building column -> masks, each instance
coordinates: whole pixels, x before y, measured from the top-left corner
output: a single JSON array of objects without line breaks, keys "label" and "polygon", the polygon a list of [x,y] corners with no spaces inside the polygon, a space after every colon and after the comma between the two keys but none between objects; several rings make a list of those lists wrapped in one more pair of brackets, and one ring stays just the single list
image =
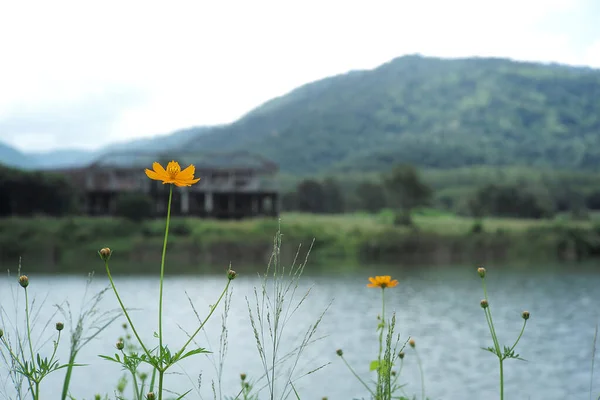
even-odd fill
[{"label": "building column", "polygon": [[114,194],[109,194],[108,201],[108,210],[107,210],[109,215],[113,215],[116,214],[117,202],[116,195]]},{"label": "building column", "polygon": [[257,203],[257,211],[258,215],[263,215],[264,213],[264,209],[263,204],[264,198],[262,195],[258,194],[256,197]]},{"label": "building column", "polygon": [[87,194],[83,194],[81,202],[81,206],[83,214],[86,215],[91,215],[91,209],[90,198],[89,194],[85,193]]},{"label": "building column", "polygon": [[186,187],[182,187],[181,189],[180,187],[181,195],[181,203],[180,205],[181,215],[188,215],[189,213],[189,192]]},{"label": "building column", "polygon": [[228,197],[228,212],[232,218],[235,212],[235,196],[232,194],[231,193]]},{"label": "building column", "polygon": [[258,215],[259,211],[259,204],[258,199],[256,195],[251,195],[251,212],[253,216],[254,216]]},{"label": "building column", "polygon": [[212,214],[213,210],[213,193],[211,192],[206,192],[204,198],[204,210],[208,215]]}]

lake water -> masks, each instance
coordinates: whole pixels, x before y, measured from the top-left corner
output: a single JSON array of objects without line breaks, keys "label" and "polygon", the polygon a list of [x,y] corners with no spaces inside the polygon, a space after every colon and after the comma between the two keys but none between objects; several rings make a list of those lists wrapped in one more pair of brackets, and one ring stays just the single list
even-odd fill
[{"label": "lake water", "polygon": [[[424,371],[426,395],[432,399],[498,399],[498,362],[494,355],[479,349],[492,344],[479,301],[482,297],[481,283],[474,267],[365,268],[359,271],[334,268],[327,272],[304,272],[296,299],[312,287],[311,293],[285,328],[281,354],[297,343],[329,302],[333,303],[323,319],[317,335],[326,337],[307,346],[294,375],[298,377],[319,365],[331,363],[322,369],[295,382],[302,399],[339,399],[368,398],[368,394],[335,354],[337,348],[343,349],[346,358],[365,379],[370,379],[368,368],[377,351],[376,317],[380,310],[380,290],[366,288],[368,275],[389,274],[401,281],[396,288],[386,290],[387,311],[396,310],[398,331],[404,341],[410,334],[415,340]],[[509,360],[505,361],[506,399],[589,399],[593,336],[599,315],[600,293],[600,269],[593,266],[562,265],[536,268],[509,268],[505,266],[488,266],[488,287],[491,307],[501,343],[511,345],[522,326],[521,311],[531,311],[531,317],[517,351],[528,362]],[[228,321],[228,352],[224,362],[223,396],[236,396],[239,386],[239,373],[247,373],[251,379],[259,378],[263,370],[259,360],[245,300],[261,282],[253,274],[237,268],[240,275],[233,283],[233,294]],[[179,326],[190,332],[198,325],[184,292],[189,294],[199,312],[205,314],[226,283],[225,276],[166,277],[165,285],[165,332],[173,350],[187,338]],[[114,344],[122,332],[121,319],[80,352],[78,362],[89,365],[75,369],[70,392],[78,399],[91,399],[96,392],[111,394],[121,373],[119,366],[100,359],[99,354],[115,354]],[[150,341],[157,324],[157,277],[117,277],[116,283],[127,306],[142,309],[131,313],[137,328]],[[67,299],[78,309],[85,285],[85,276],[30,276],[30,292],[40,302],[47,296],[38,327],[52,313],[52,305]],[[200,355],[190,359],[166,378],[167,386],[182,391],[193,389],[188,398],[211,398],[211,380],[217,375],[208,357]],[[421,398],[420,377],[414,352],[408,347],[400,382],[407,383],[406,392]],[[209,322],[206,335],[198,335],[200,345],[218,351],[220,324],[220,307]],[[14,280],[4,277],[0,283],[0,304],[15,322],[11,287],[22,292]],[[58,399],[63,377],[62,371],[49,376],[42,387],[43,398]],[[0,393],[11,399],[10,383],[4,365],[0,372]],[[101,304],[104,309],[119,307],[111,291]],[[109,282],[104,276],[94,278],[92,292],[99,290]],[[66,360],[68,348],[66,339],[58,352],[62,360]],[[594,394],[600,394],[600,374],[594,378]],[[5,316],[3,330],[12,333]],[[268,399],[268,392],[262,391],[260,399]],[[202,386],[197,390],[200,373]]]}]

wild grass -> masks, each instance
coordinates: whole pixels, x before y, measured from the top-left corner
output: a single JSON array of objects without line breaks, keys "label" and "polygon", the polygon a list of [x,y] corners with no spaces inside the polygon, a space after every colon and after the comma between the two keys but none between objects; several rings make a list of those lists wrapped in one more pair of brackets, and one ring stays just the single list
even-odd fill
[{"label": "wild grass", "polygon": [[[287,343],[288,347],[292,347],[292,351],[284,352],[282,345],[286,327],[310,294],[310,289],[304,293],[298,292],[300,280],[308,259],[309,250],[303,263],[297,264],[297,254],[292,264],[286,270],[281,261],[281,246],[282,236],[279,230],[274,239],[272,256],[265,272],[261,277],[261,284],[259,288],[255,287],[253,301],[246,297],[247,307],[259,357],[263,367],[264,375],[255,383],[260,383],[263,377],[266,381],[263,386],[267,388],[269,400],[288,398],[292,393],[299,398],[294,383],[298,380],[307,376],[323,368],[326,364],[316,366],[300,375],[296,375],[301,355],[308,346],[323,337],[316,337],[319,325],[331,303],[317,316],[315,321],[306,327],[299,343],[293,345]],[[300,332],[299,326],[294,323],[294,332]]]},{"label": "wild grass", "polygon": [[[57,357],[57,352],[65,324],[60,320],[54,324],[56,335],[49,335],[47,331],[60,312],[73,327],[73,315],[70,304],[67,300],[60,304],[54,304],[54,310],[41,329],[37,329],[38,336],[35,338],[36,329],[47,297],[38,305],[35,297],[30,300],[29,292],[30,288],[29,276],[21,275],[21,264],[19,264],[17,281],[23,292],[23,297],[11,285],[10,289],[14,311],[12,318],[6,309],[0,304],[0,323],[3,328],[10,327],[10,332],[0,328],[0,357],[9,368],[9,375],[12,385],[14,398],[23,399],[30,397],[34,400],[39,400],[41,383],[47,376],[60,370],[66,369],[62,390],[61,399],[66,399],[74,368],[81,365],[76,363],[77,354],[84,346],[94,339],[116,320],[120,314],[113,311],[100,311],[100,304],[105,290],[96,293],[90,301],[86,301],[93,274],[89,274],[82,306],[74,328],[70,328],[71,342],[69,358],[66,364],[60,363]],[[50,357],[43,355],[40,350],[52,341]],[[22,297],[24,301],[25,314],[22,323],[19,314]]]}]

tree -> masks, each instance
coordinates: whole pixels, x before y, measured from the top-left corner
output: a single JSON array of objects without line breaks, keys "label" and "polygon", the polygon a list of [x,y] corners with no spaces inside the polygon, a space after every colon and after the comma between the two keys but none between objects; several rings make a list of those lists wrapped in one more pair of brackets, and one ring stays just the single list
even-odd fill
[{"label": "tree", "polygon": [[585,202],[588,209],[593,210],[600,210],[600,191],[597,190],[592,192],[586,197]]},{"label": "tree", "polygon": [[470,201],[479,208],[478,209],[481,214],[504,217],[523,218],[533,218],[537,219],[553,216],[553,211],[552,205],[549,200],[545,201],[541,195],[525,190],[520,189],[520,187],[515,185],[497,185],[491,184],[481,188],[476,192],[474,198]]},{"label": "tree", "polygon": [[343,213],[345,210],[345,200],[343,195],[342,190],[337,180],[330,177],[325,179],[322,183],[323,197],[323,211],[326,213]]},{"label": "tree", "polygon": [[296,191],[291,191],[284,193],[281,197],[281,203],[282,211],[290,211],[297,210],[298,204]]},{"label": "tree", "polygon": [[428,204],[431,199],[432,193],[431,188],[421,181],[418,171],[411,165],[404,164],[395,167],[389,175],[384,177],[383,181],[386,189],[389,194],[389,201],[392,206],[401,212],[397,217],[396,221],[400,223],[410,225],[412,222],[410,214],[412,209],[416,207]]},{"label": "tree", "polygon": [[297,207],[299,211],[314,213],[319,213],[324,211],[324,191],[320,182],[310,179],[306,179],[299,182],[296,189],[297,199]]},{"label": "tree", "polygon": [[360,208],[369,212],[378,212],[386,206],[386,201],[384,188],[381,184],[370,182],[362,182],[356,189],[356,195],[359,201]]},{"label": "tree", "polygon": [[154,204],[150,196],[140,193],[124,193],[118,196],[116,204],[116,215],[137,222],[153,217],[153,212]]}]

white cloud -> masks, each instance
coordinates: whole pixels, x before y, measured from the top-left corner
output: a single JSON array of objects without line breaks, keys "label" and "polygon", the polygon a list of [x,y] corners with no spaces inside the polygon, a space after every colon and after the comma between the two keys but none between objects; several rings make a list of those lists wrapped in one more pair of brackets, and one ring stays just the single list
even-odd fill
[{"label": "white cloud", "polygon": [[584,58],[584,64],[597,68],[600,68],[600,40],[598,40],[590,46],[586,51]]},{"label": "white cloud", "polygon": [[119,105],[119,95],[103,104],[116,104],[109,121],[81,120],[78,139],[59,140],[59,131],[46,129],[39,120],[30,136],[51,136],[56,139],[25,140],[25,131],[0,130],[0,139],[24,148],[84,146],[90,148],[99,147],[98,134],[108,141],[151,135],[193,125],[222,123],[232,121],[258,104],[304,83],[351,69],[371,68],[401,54],[416,53],[448,57],[480,55],[581,64],[596,62],[593,55],[577,54],[569,36],[539,27],[547,16],[567,13],[582,6],[584,0],[505,0],[369,1],[326,1],[306,0],[295,2],[267,1],[173,1],[169,2],[123,1],[84,2],[76,1],[25,1],[3,2],[0,6],[0,53],[7,62],[0,63],[0,122],[14,119],[15,108],[28,108],[32,122],[58,108],[82,113],[77,104],[89,104],[88,98],[97,98],[109,88],[134,88],[145,96]]}]

